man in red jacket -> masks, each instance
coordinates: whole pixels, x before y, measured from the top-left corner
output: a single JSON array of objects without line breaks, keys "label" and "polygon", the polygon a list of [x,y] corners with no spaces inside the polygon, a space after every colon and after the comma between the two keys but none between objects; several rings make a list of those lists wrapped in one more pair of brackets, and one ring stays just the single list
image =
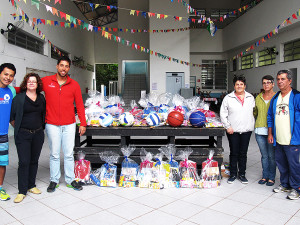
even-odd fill
[{"label": "man in red jacket", "polygon": [[85,111],[79,84],[68,76],[68,73],[70,69],[71,61],[67,56],[63,56],[58,60],[56,68],[58,72],[54,75],[45,77],[42,78],[46,101],[46,132],[48,137],[50,150],[50,184],[47,189],[48,192],[54,192],[59,185],[59,180],[61,175],[60,168],[60,150],[63,149],[64,157],[64,165],[65,179],[67,186],[76,190],[82,190],[82,186],[73,179],[75,179],[74,170],[74,160],[73,153],[76,128],[74,102],[75,102],[77,111],[80,121],[79,132],[81,136],[85,133],[86,129]]}]

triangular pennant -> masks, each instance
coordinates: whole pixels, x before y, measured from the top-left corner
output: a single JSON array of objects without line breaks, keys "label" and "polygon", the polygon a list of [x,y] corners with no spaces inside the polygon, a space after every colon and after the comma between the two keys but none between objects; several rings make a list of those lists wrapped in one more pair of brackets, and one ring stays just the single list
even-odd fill
[{"label": "triangular pennant", "polygon": [[60,11],[59,14],[60,12],[60,16],[63,20],[63,17],[66,21],[66,13]]},{"label": "triangular pennant", "polygon": [[35,5],[39,11],[39,4],[40,4],[39,0],[31,0],[31,5]]},{"label": "triangular pennant", "polygon": [[58,10],[57,9],[52,7],[52,14],[58,16],[60,16],[58,14]]},{"label": "triangular pennant", "polygon": [[57,3],[61,4],[61,0],[55,0],[55,5]]}]

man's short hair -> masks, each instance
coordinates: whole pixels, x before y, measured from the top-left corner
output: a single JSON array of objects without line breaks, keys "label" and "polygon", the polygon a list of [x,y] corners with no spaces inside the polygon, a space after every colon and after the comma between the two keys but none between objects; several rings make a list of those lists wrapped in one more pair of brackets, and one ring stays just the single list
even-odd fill
[{"label": "man's short hair", "polygon": [[277,76],[281,75],[282,74],[287,74],[287,79],[290,80],[292,79],[292,72],[289,70],[280,70],[279,72],[278,70]]},{"label": "man's short hair", "polygon": [[14,76],[16,73],[16,69],[14,65],[10,63],[2,63],[4,64],[0,65],[0,72],[1,74],[5,67],[6,68],[7,68],[14,71]]},{"label": "man's short hair", "polygon": [[62,56],[62,57],[58,59],[57,64],[58,66],[60,62],[63,61],[67,61],[71,67],[71,61],[69,57],[67,56]]},{"label": "man's short hair", "polygon": [[262,83],[264,79],[271,81],[273,84],[274,80],[274,77],[270,75],[266,75],[262,77]]},{"label": "man's short hair", "polygon": [[246,78],[242,75],[234,75],[233,81],[233,85],[235,85],[236,82],[239,81],[243,82],[245,86],[246,84]]}]

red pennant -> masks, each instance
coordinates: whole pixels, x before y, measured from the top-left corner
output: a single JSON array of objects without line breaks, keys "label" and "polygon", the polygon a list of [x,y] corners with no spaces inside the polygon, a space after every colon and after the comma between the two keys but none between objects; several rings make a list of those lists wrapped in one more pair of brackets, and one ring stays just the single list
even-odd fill
[{"label": "red pennant", "polygon": [[220,17],[220,22],[223,22],[223,17]]},{"label": "red pennant", "polygon": [[107,10],[111,11],[111,7],[109,6],[107,6]]},{"label": "red pennant", "polygon": [[40,19],[43,24],[45,25],[45,19]]},{"label": "red pennant", "polygon": [[286,20],[288,26],[288,24],[289,24],[293,24],[292,23],[289,18]]},{"label": "red pennant", "polygon": [[296,14],[294,14],[291,16],[295,19],[297,19],[297,18]]},{"label": "red pennant", "polygon": [[113,28],[113,32],[117,32],[119,30],[117,28]]},{"label": "red pennant", "polygon": [[60,22],[61,27],[65,27],[65,23],[64,22]]},{"label": "red pennant", "polygon": [[60,15],[62,19],[63,17],[66,21],[66,13],[60,11]]},{"label": "red pennant", "polygon": [[140,11],[136,11],[137,16],[139,16]]}]

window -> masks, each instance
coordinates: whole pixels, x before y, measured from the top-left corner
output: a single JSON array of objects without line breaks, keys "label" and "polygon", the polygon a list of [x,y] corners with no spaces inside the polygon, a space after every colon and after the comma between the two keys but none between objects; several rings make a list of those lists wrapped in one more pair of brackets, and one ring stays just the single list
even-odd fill
[{"label": "window", "polygon": [[58,48],[55,46],[51,44],[51,58],[58,60],[59,59],[63,56],[69,56],[69,53],[59,48]]},{"label": "window", "polygon": [[242,70],[249,69],[253,68],[253,54],[249,54],[249,55],[242,56],[241,61],[241,68]]},{"label": "window", "polygon": [[286,62],[290,61],[299,60],[300,58],[300,39],[284,44],[284,61]]},{"label": "window", "polygon": [[8,43],[15,45],[40,54],[44,54],[44,41],[22,30],[18,29],[15,31],[8,32]]},{"label": "window", "polygon": [[268,48],[264,50],[260,51],[259,50],[258,57],[258,65],[259,67],[269,65],[275,64],[276,62],[276,54],[279,54],[277,53],[276,52],[276,48],[274,47],[270,48]]},{"label": "window", "polygon": [[227,89],[227,64],[225,60],[202,60],[202,66],[201,79],[202,89],[219,89],[223,90]]}]

